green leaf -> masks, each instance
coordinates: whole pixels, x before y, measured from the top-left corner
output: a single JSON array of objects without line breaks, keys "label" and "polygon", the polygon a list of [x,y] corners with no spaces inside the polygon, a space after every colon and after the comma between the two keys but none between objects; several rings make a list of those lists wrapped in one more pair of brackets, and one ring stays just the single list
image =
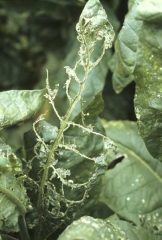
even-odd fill
[{"label": "green leaf", "polygon": [[157,238],[148,230],[143,227],[135,226],[128,222],[119,220],[111,219],[113,220],[110,220],[112,224],[116,225],[121,228],[126,235],[127,237],[127,239],[136,240],[140,240],[138,239],[142,240],[144,239],[151,240],[157,240]]},{"label": "green leaf", "polygon": [[101,92],[97,92],[97,94],[94,94],[91,102],[75,117],[73,121],[77,123],[83,124],[82,119],[82,114],[86,114],[86,118],[85,116],[87,123],[91,124],[90,123],[95,119],[98,118],[99,114],[103,111],[104,107],[104,102],[102,97],[102,93]]},{"label": "green leaf", "polygon": [[110,223],[112,222],[107,222],[103,220],[99,219],[95,219],[91,217],[87,216],[85,216],[76,221],[75,221],[69,226],[67,228],[59,237],[58,240],[73,240],[77,239],[82,240],[99,240],[112,239],[116,240],[118,239],[127,240],[125,233],[123,232],[121,228],[120,229],[117,225]]},{"label": "green leaf", "polygon": [[0,140],[0,173],[4,173],[8,172],[17,173],[17,174],[22,172],[22,169],[21,162],[17,157],[12,151],[11,147],[10,146],[5,144],[5,143],[1,138]]},{"label": "green leaf", "polygon": [[0,92],[0,128],[1,128],[16,124],[22,121],[26,120],[30,118],[35,114],[37,113],[44,103],[45,99],[44,96],[46,92],[46,88],[42,90],[14,90],[2,92]]},{"label": "green leaf", "polygon": [[136,1],[134,1],[134,3],[128,13],[125,17],[124,24],[118,35],[115,45],[115,50],[117,54],[117,60],[116,69],[113,75],[113,84],[114,90],[118,93],[122,91],[124,87],[126,87],[132,80],[133,82],[133,74],[136,63],[136,57],[138,41],[138,33],[141,25],[140,21],[135,19],[136,15],[136,11],[138,4],[142,1],[140,0]]},{"label": "green leaf", "polygon": [[136,123],[125,121],[114,121],[110,122],[103,122],[106,131],[106,135],[115,142],[119,150],[117,154],[108,150],[107,155],[108,169],[103,179],[103,184],[101,198],[104,202],[106,204],[118,214],[127,220],[139,225],[143,225],[152,231],[157,225],[157,229],[156,233],[162,234],[162,226],[161,222],[162,216],[162,205],[161,201],[162,191],[162,164],[151,156],[147,150],[143,141],[137,131]]},{"label": "green leaf", "polygon": [[148,22],[144,22],[141,29],[139,47],[135,72],[136,91],[134,100],[135,104],[135,110],[136,116],[138,120],[138,126],[140,134],[144,140],[147,148],[152,155],[156,158],[162,161],[162,152],[161,143],[162,133],[161,129],[162,109],[162,75],[161,56],[162,52],[161,39],[162,30],[161,25]]},{"label": "green leaf", "polygon": [[133,226],[133,225],[127,222],[119,220],[110,220],[95,219],[91,217],[87,216],[85,216],[76,221],[75,221],[69,226],[67,228],[59,237],[58,240],[77,240],[75,239],[84,240],[100,240],[98,239],[104,240],[109,239],[118,240],[120,239],[125,240],[129,239],[134,240],[144,239],[151,240],[155,240],[156,238],[147,230],[145,228]]},{"label": "green leaf", "polygon": [[143,1],[139,4],[139,5],[137,9],[137,14],[136,18],[142,20],[149,22],[155,22],[160,23],[162,19],[162,1],[160,0],[145,0]]},{"label": "green leaf", "polygon": [[41,121],[40,120],[39,125],[37,129],[38,133],[41,137],[45,143],[49,142],[53,140],[57,137],[58,129],[57,127],[52,125],[45,121]]},{"label": "green leaf", "polygon": [[27,200],[26,192],[22,184],[14,175],[10,173],[5,173],[7,174],[1,174],[0,177],[0,230],[10,232],[17,231],[19,230],[18,223],[18,219],[19,215],[21,215],[25,214],[28,198]]}]

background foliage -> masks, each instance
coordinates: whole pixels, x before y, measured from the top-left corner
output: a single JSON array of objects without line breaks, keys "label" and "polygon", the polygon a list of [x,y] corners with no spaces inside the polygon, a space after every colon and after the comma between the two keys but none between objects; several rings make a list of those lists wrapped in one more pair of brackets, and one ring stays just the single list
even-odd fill
[{"label": "background foliage", "polygon": [[[161,53],[161,27],[158,23],[162,16],[158,14],[158,8],[162,8],[160,1],[156,0],[156,6],[153,13],[149,10],[152,6],[151,0],[148,10],[145,14],[146,1],[100,0],[107,13],[109,22],[113,25],[116,36],[114,48],[107,51],[99,65],[90,73],[82,97],[85,99],[77,104],[71,116],[76,124],[82,124],[83,117],[80,113],[84,108],[84,114],[90,114],[85,119],[86,126],[94,125],[94,131],[106,134],[115,144],[117,148],[115,150],[103,143],[100,136],[85,133],[73,125],[65,132],[64,141],[68,148],[73,140],[77,139],[77,148],[82,155],[71,152],[63,145],[58,148],[56,153],[59,160],[57,166],[57,172],[67,184],[65,189],[59,192],[60,181],[52,182],[55,177],[50,171],[49,175],[52,181],[47,184],[47,193],[44,214],[49,214],[48,225],[45,221],[43,234],[48,235],[48,230],[53,229],[55,239],[63,232],[58,239],[73,240],[77,231],[79,239],[89,240],[88,235],[90,231],[95,239],[105,239],[110,236],[114,239],[161,239],[162,232],[161,215],[162,217],[161,196],[162,173],[161,156],[161,88],[161,65],[160,61]],[[30,201],[34,204],[38,191],[38,186],[32,184],[38,182],[41,178],[41,172],[46,156],[45,146],[52,140],[56,138],[59,122],[48,102],[42,102],[42,97],[46,92],[45,88],[46,68],[49,72],[49,81],[52,89],[60,85],[55,103],[60,115],[64,115],[69,106],[64,87],[67,77],[64,66],[74,66],[77,60],[78,44],[75,26],[86,2],[85,0],[68,0],[6,1],[0,0],[0,7],[0,76],[0,92],[0,120],[4,129],[0,133],[0,137],[4,138],[8,145],[1,139],[0,146],[1,151],[0,164],[0,171],[4,171],[9,177],[0,176],[0,192],[9,195],[6,199],[0,193],[0,202],[3,203],[11,198],[18,204],[19,210],[12,205],[8,216],[0,222],[1,229],[11,232],[17,229],[18,210],[22,213],[31,208]],[[29,119],[28,112],[31,112],[32,106],[39,114],[49,112],[39,126],[35,128],[47,144],[42,145],[32,129],[32,122],[37,119],[37,115]],[[84,196],[82,187],[77,186],[84,186],[87,195],[88,191],[94,184],[98,184],[89,193],[89,199],[83,206],[75,204],[74,209],[80,207],[80,211],[71,212],[71,219],[66,217],[65,207],[70,212],[73,199],[78,201]],[[97,166],[85,160],[85,155],[92,158],[99,154],[105,146],[107,169],[102,181],[97,182],[97,176],[104,172],[102,158],[98,158]],[[33,239],[33,227],[37,226],[37,217],[35,211],[26,213],[26,221]],[[78,83],[74,81],[70,84],[69,91],[70,97],[75,97],[78,91]],[[22,169],[29,173],[29,177],[35,181],[30,182],[20,177],[18,182],[14,174],[21,174]],[[103,43],[98,43],[91,60],[95,61],[101,55],[100,48]],[[79,182],[69,193],[69,187],[72,183],[68,181],[70,167],[72,179]],[[80,68],[76,70],[79,78],[83,80],[83,72]],[[1,214],[5,216],[5,209],[0,209]],[[65,227],[76,219],[65,231]],[[91,178],[83,185],[83,179],[88,179]],[[28,162],[19,161],[24,157]],[[27,120],[19,124],[19,119]],[[42,166],[38,163],[38,159],[42,160]],[[64,199],[64,191],[66,196],[70,200]],[[102,125],[98,115],[103,119]],[[102,92],[105,108],[103,108]],[[11,116],[11,110],[16,114]],[[138,121],[138,130],[136,122],[136,116]],[[44,107],[38,112],[43,103]],[[35,152],[36,156],[30,161]],[[57,193],[53,199],[53,192]],[[24,103],[19,105],[16,101]],[[25,180],[26,190],[23,186]],[[152,34],[156,37],[153,41]],[[139,129],[142,139],[138,133]],[[31,105],[31,110],[27,107]],[[24,112],[21,117],[20,112]],[[98,228],[102,229],[101,233]]]}]

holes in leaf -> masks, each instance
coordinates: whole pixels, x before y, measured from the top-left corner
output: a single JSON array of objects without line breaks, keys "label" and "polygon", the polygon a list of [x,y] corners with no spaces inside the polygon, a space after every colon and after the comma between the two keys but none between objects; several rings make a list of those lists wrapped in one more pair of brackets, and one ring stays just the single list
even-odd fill
[{"label": "holes in leaf", "polygon": [[125,155],[121,156],[113,160],[108,166],[107,170],[109,170],[115,168],[116,165],[124,160],[125,156],[123,156]]},{"label": "holes in leaf", "polygon": [[159,230],[158,226],[154,225],[153,228],[155,231],[159,231]]}]

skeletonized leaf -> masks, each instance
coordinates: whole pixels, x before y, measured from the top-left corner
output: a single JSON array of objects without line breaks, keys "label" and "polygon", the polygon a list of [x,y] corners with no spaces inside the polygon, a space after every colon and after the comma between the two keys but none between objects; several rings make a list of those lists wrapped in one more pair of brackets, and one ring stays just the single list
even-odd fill
[{"label": "skeletonized leaf", "polygon": [[124,87],[126,87],[132,80],[133,82],[133,72],[135,67],[136,61],[136,57],[138,41],[138,32],[142,23],[139,20],[135,19],[136,15],[136,11],[138,4],[142,1],[140,0],[136,1],[135,1],[125,18],[124,24],[119,34],[115,44],[115,48],[117,55],[117,61],[116,70],[114,71],[113,78],[113,84],[114,90],[118,93],[122,91]]},{"label": "skeletonized leaf", "polygon": [[[95,63],[99,59],[102,54],[103,49],[111,46],[114,35],[113,29],[111,25],[107,19],[106,13],[102,6],[98,0],[91,0],[86,4],[84,9],[79,20],[79,23],[77,24],[78,38],[81,43],[79,53],[81,60],[82,58],[81,64],[86,61],[87,55],[85,51],[85,47],[82,41],[82,37],[85,38],[86,46],[88,47],[90,58],[91,64]],[[86,81],[85,87],[82,93],[83,102],[80,100],[76,105],[71,115],[71,120],[80,112],[82,107],[84,108],[93,100],[93,96],[103,89],[105,82],[106,75],[108,71],[108,61],[111,55],[111,51],[106,51],[104,56],[100,63],[90,72]],[[74,39],[74,44],[62,65],[63,66],[69,65],[69,61],[73,66],[78,61],[78,57],[75,53],[78,51],[79,45]],[[75,81],[71,81],[69,88],[69,95],[74,99],[79,90],[79,84]],[[58,73],[57,77],[59,82],[63,87],[66,77],[65,72],[61,69]],[[83,79],[85,74],[83,66],[79,66],[76,70],[77,77],[81,80]],[[66,110],[69,103],[64,103],[61,110],[64,108],[64,112]],[[64,99],[64,91],[60,92],[60,96],[59,97]],[[61,101],[60,99],[57,101]]]},{"label": "skeletonized leaf", "polygon": [[[78,115],[81,110],[81,107],[85,107],[93,100],[94,94],[95,96],[98,92],[103,90],[105,84],[105,80],[108,70],[108,60],[110,59],[111,53],[110,51],[106,51],[104,56],[100,63],[90,72],[86,82],[85,87],[82,94],[83,102],[79,101],[73,111],[71,117],[71,119]],[[77,56],[76,53],[78,50],[78,43],[75,43],[72,48],[71,50],[65,59],[62,64],[62,68],[60,68],[60,70],[57,75],[57,78],[60,84],[60,86],[63,86],[66,78],[66,74],[65,71],[62,71],[63,66],[69,65],[69,61],[73,66],[77,60]],[[61,114],[65,113],[66,108],[67,110],[68,102],[65,102],[65,97],[64,95],[65,93],[63,88],[60,88],[59,93],[59,98],[57,102],[56,103],[56,107],[58,104],[58,108],[61,112],[62,110]],[[79,87],[76,81],[72,81],[69,87],[69,94],[71,97],[75,97],[79,89]],[[93,61],[99,57],[102,48],[102,44],[103,43],[99,42],[92,56],[92,61]],[[81,79],[83,78],[84,74],[84,72],[82,68],[78,68],[77,71],[77,76]],[[60,104],[61,100],[63,103],[61,109],[59,109]]]},{"label": "skeletonized leaf", "polygon": [[[86,212],[86,213],[92,209],[92,207],[98,200],[100,190],[100,186],[97,185],[101,175],[103,175],[105,171],[106,165],[104,161],[105,155],[101,157],[100,154],[103,153],[103,137],[92,133],[87,131],[83,128],[86,127],[91,131],[95,131],[99,134],[104,134],[104,130],[100,121],[98,117],[99,113],[103,110],[103,101],[101,93],[98,93],[93,100],[73,121],[77,126],[72,124],[64,133],[63,143],[59,145],[55,156],[58,161],[56,165],[58,172],[60,168],[60,175],[62,174],[65,180],[70,178],[69,185],[70,181],[77,184],[87,182],[87,188],[92,190],[89,193],[90,198],[84,201],[84,205],[79,208],[80,211],[75,210],[73,217],[80,216],[80,213]],[[34,156],[33,149],[36,143],[35,134],[31,132],[25,134],[25,147],[26,155],[27,159],[32,159]],[[75,188],[69,190],[69,187],[64,186],[64,192],[67,199],[71,199],[74,201],[82,199],[85,190],[84,186]],[[56,127],[43,123],[39,129],[39,134],[45,139],[54,140],[50,137],[55,137],[56,132]],[[39,161],[35,158],[32,163],[33,165],[32,169],[30,172],[30,177],[34,178],[34,179],[38,177],[40,170],[40,159]],[[44,129],[44,127],[50,127],[51,134]],[[40,148],[39,154],[43,156],[43,153]],[[57,185],[57,180],[53,179],[55,185]],[[86,159],[86,156],[95,159]],[[64,143],[64,147],[60,146]],[[52,132],[55,133],[53,136]]]},{"label": "skeletonized leaf", "polygon": [[114,121],[105,123],[106,134],[113,140],[119,149],[119,153],[116,155],[112,152],[108,151],[107,155],[108,169],[103,179],[103,185],[101,197],[104,202],[112,209],[127,220],[133,222],[138,225],[143,225],[152,231],[156,228],[155,233],[162,234],[162,226],[161,222],[162,216],[162,204],[161,200],[162,192],[162,163],[152,157],[147,150],[142,139],[138,134],[136,124],[128,121]]},{"label": "skeletonized leaf", "polygon": [[0,230],[9,232],[12,231],[17,231],[19,230],[18,223],[18,219],[19,215],[21,215],[25,214],[26,210],[27,202],[28,201],[25,190],[21,183],[17,180],[13,174],[9,173],[4,174],[4,173],[0,175]]},{"label": "skeletonized leaf", "polygon": [[[64,140],[65,144],[69,145],[74,145],[79,152],[89,157],[93,157],[98,155],[103,149],[103,138],[100,136],[89,132],[82,128],[82,124],[85,124],[85,128],[86,126],[90,131],[92,130],[99,133],[103,134],[104,130],[101,123],[99,118],[98,117],[99,113],[103,110],[103,101],[101,93],[98,93],[94,98],[92,102],[83,110],[83,114],[88,114],[85,118],[85,122],[81,122],[83,117],[82,113],[78,114],[74,120],[73,120],[75,123],[80,125],[80,127],[71,125],[65,132],[64,136]],[[59,160],[58,165],[64,168],[71,168],[72,166],[76,166],[85,159],[84,156],[82,156],[72,151],[69,151],[69,149],[60,149],[59,154]],[[83,163],[83,169],[85,168]]]},{"label": "skeletonized leaf", "polygon": [[85,6],[80,16],[78,24],[76,25],[76,29],[78,33],[78,39],[81,43],[81,46],[79,54],[80,55],[84,54],[84,50],[82,44],[86,43],[87,47],[88,48],[90,53],[93,51],[97,41],[102,41],[100,40],[104,39],[103,47],[106,49],[111,47],[114,36],[114,32],[112,27],[107,18],[107,15],[101,4],[99,0],[89,0]]},{"label": "skeletonized leaf", "polygon": [[0,92],[0,128],[1,128],[16,124],[20,122],[28,119],[38,112],[39,110],[42,106],[45,100],[44,95],[46,93],[46,89],[41,89],[43,90],[13,90],[2,92]]}]

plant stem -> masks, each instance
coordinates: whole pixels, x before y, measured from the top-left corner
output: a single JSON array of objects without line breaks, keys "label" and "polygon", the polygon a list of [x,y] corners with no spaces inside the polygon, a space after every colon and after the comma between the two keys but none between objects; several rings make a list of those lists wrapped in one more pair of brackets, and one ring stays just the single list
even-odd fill
[{"label": "plant stem", "polygon": [[7,189],[0,186],[0,192],[4,194],[6,198],[7,198],[16,205],[16,206],[20,213],[20,215],[24,215],[26,211],[25,207],[24,206],[18,198],[18,197],[13,194],[12,193],[11,191],[7,190]]},{"label": "plant stem", "polygon": [[21,240],[30,240],[29,234],[28,231],[26,224],[26,221],[24,215],[20,215],[22,216],[19,216],[19,224],[20,232]]},{"label": "plant stem", "polygon": [[40,187],[39,195],[38,208],[38,210],[41,204],[42,200],[42,199],[44,192],[44,186],[47,179],[48,174],[48,170],[50,166],[53,153],[54,153],[58,146],[63,134],[64,130],[65,129],[71,114],[76,104],[79,100],[82,92],[84,88],[85,83],[84,81],[81,85],[82,87],[80,89],[79,93],[74,100],[72,104],[68,110],[66,114],[58,132],[57,138],[55,140],[50,152],[49,153],[46,164],[42,178],[41,184]]},{"label": "plant stem", "polygon": [[1,234],[0,236],[3,237],[3,240],[20,240],[18,239],[5,234]]}]

